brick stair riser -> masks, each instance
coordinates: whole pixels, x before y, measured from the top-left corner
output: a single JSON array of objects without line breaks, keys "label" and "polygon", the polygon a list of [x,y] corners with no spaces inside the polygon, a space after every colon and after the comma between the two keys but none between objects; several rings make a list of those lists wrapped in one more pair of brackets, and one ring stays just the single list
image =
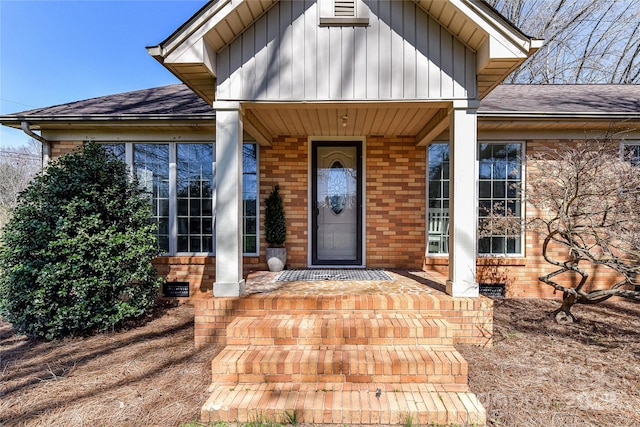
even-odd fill
[{"label": "brick stair riser", "polygon": [[240,422],[249,422],[261,420],[269,420],[286,423],[295,411],[297,423],[302,423],[398,425],[406,424],[409,417],[414,424],[423,425],[433,424],[444,425],[485,425],[486,419],[477,398],[463,387],[422,384],[384,384],[380,396],[376,397],[376,386],[369,384],[324,384],[320,386],[313,384],[295,384],[275,383],[232,387],[218,386],[213,389],[210,397],[203,407],[201,415],[204,422],[212,422],[234,420]]},{"label": "brick stair riser", "polygon": [[238,382],[242,383],[259,382],[364,382],[380,383],[425,382],[440,384],[453,383],[466,383],[468,372],[467,364],[453,347],[395,346],[391,352],[389,347],[367,346],[351,346],[303,347],[295,346],[257,347],[227,346],[212,363],[212,382]]},{"label": "brick stair riser", "polygon": [[441,310],[450,310],[455,309],[455,302],[448,300],[441,300],[434,296],[428,295],[322,295],[315,296],[285,295],[252,295],[252,296],[238,300],[237,315],[252,315],[252,313],[271,313],[275,311],[288,314],[307,314],[311,312],[321,312],[334,313],[338,311],[379,311],[431,313],[438,317]]},{"label": "brick stair riser", "polygon": [[232,345],[336,345],[340,344],[405,345],[411,344],[428,345],[452,345],[452,332],[450,327],[443,319],[424,318],[420,316],[393,313],[389,315],[379,315],[361,316],[356,314],[339,316],[331,315],[316,315],[305,318],[298,316],[268,316],[261,318],[239,317],[227,327],[227,344]]}]

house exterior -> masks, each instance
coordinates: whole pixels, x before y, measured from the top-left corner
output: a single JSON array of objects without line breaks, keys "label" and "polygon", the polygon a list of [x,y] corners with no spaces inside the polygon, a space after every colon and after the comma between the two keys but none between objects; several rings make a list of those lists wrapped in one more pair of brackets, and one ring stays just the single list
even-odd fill
[{"label": "house exterior", "polygon": [[274,186],[280,184],[287,218],[288,268],[311,267],[430,269],[447,274],[447,292],[454,297],[478,296],[480,283],[506,283],[509,297],[551,296],[551,290],[536,280],[546,270],[535,235],[477,237],[478,208],[500,201],[509,204],[522,217],[528,213],[521,196],[510,190],[512,183],[526,184],[525,153],[606,133],[612,124],[625,122],[627,142],[640,141],[640,89],[635,86],[536,86],[499,84],[541,46],[541,41],[526,36],[481,0],[334,1],[330,0],[219,0],[210,2],[163,42],[147,51],[184,83],[103,97],[0,117],[1,124],[39,132],[47,160],[65,154],[87,141],[101,142],[127,162],[150,192],[160,245],[166,254],[155,261],[159,273],[174,281],[189,282],[190,297],[211,293],[218,298],[242,295],[247,272],[266,269],[264,236],[262,232],[263,201]]}]

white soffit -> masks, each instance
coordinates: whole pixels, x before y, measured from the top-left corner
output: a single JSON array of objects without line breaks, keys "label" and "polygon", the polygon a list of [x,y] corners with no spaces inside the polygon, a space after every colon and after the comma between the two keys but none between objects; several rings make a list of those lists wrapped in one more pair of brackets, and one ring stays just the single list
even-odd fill
[{"label": "white soffit", "polygon": [[160,62],[206,101],[211,104],[215,101],[216,57],[216,52],[228,44],[279,0],[215,0],[210,2],[188,21],[163,42],[158,45],[147,48],[148,53]]}]

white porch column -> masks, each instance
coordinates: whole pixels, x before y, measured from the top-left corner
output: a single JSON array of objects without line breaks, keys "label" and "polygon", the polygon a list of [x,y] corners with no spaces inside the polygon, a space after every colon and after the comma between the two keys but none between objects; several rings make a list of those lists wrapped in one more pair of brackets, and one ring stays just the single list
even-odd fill
[{"label": "white porch column", "polygon": [[215,297],[232,297],[242,295],[244,291],[242,245],[242,172],[243,134],[242,117],[239,102],[232,102],[216,101],[213,106],[216,111],[216,169],[215,173],[216,191],[216,279],[213,291]]},{"label": "white porch column", "polygon": [[478,218],[477,191],[478,168],[477,163],[477,101],[454,101],[453,109],[450,116],[450,224],[449,251],[449,278],[447,282],[447,293],[455,297],[477,297],[479,293],[479,287],[476,281],[477,225]]}]

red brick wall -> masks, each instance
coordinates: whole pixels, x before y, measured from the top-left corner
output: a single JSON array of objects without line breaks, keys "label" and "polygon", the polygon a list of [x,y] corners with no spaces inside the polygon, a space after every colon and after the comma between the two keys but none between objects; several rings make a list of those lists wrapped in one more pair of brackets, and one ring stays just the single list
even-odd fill
[{"label": "red brick wall", "polygon": [[426,163],[426,147],[417,147],[413,138],[401,138],[371,137],[366,140],[366,258],[368,267],[420,268],[425,252],[426,214],[426,190],[425,185]]},{"label": "red brick wall", "polygon": [[50,147],[50,158],[53,159],[69,153],[76,149],[82,147],[83,141],[57,141],[55,142],[51,142]]},{"label": "red brick wall", "polygon": [[[426,152],[424,147],[416,147],[413,138],[395,138],[371,137],[366,142],[366,266],[372,267],[419,268],[424,256],[425,234],[425,194]],[[280,183],[287,223],[287,238],[288,268],[305,268],[308,263],[308,227],[309,145],[306,137],[282,137],[274,140],[272,147],[260,147],[260,200],[264,200],[275,185]],[[264,232],[262,233],[260,264],[266,269]],[[261,219],[264,218],[264,206],[261,205]]]},{"label": "red brick wall", "polygon": [[[366,263],[368,267],[407,268],[419,268],[424,260],[423,267],[448,274],[448,257],[425,257],[426,176],[426,148],[416,146],[413,138],[391,137],[369,137],[366,141]],[[280,184],[286,212],[288,268],[303,268],[307,266],[308,252],[308,170],[309,146],[307,137],[277,137],[271,147],[260,147],[260,188],[259,192],[261,229],[259,257],[244,257],[244,273],[266,269],[264,232],[263,227],[264,209],[263,202],[275,184]],[[553,267],[544,261],[540,253],[541,241],[539,236],[527,232],[525,243],[526,258],[479,258],[477,272],[478,282],[508,283],[507,295],[511,297],[554,297],[552,288],[538,281],[538,276],[553,271]],[[154,263],[160,274],[171,280],[189,280],[194,298],[210,292],[215,278],[215,259],[211,257],[161,257]],[[60,141],[51,144],[51,157],[56,158],[82,145],[80,141]],[[527,153],[543,150],[555,144],[573,141],[549,141],[527,141]],[[598,287],[614,282],[616,277],[602,270],[592,271]],[[536,165],[530,161],[525,167],[529,173]],[[527,207],[527,216],[533,215],[531,208]]]},{"label": "red brick wall", "polygon": [[280,192],[283,199],[287,229],[287,238],[285,243],[287,250],[287,268],[303,268],[307,267],[308,239],[308,141],[306,137],[279,137],[274,140],[271,147],[260,147],[260,179],[260,192],[259,196],[260,208],[261,237],[260,242],[260,263],[254,267],[266,269],[266,242],[264,238],[264,200],[272,190],[276,184],[280,184]]}]

